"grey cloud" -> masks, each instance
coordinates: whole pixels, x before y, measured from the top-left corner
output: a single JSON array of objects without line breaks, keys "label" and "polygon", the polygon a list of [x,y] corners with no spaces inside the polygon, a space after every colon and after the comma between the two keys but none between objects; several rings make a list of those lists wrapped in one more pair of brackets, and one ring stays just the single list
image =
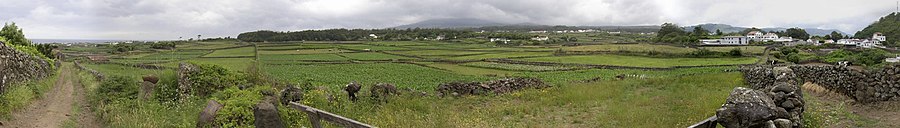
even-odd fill
[{"label": "grey cloud", "polygon": [[264,29],[281,31],[336,28],[385,28],[434,18],[475,18],[510,23],[527,22],[552,25],[656,25],[665,22],[673,22],[685,25],[705,23],[722,23],[740,26],[773,27],[805,27],[834,28],[852,33],[892,11],[894,1],[884,0],[845,1],[841,0],[800,0],[792,1],[770,0],[735,0],[731,1],[711,0],[4,0],[4,4],[0,5],[0,22],[16,22],[25,29],[26,35],[32,38],[119,39],[174,39],[178,37],[192,37],[200,34],[207,37],[234,36],[242,32]]}]

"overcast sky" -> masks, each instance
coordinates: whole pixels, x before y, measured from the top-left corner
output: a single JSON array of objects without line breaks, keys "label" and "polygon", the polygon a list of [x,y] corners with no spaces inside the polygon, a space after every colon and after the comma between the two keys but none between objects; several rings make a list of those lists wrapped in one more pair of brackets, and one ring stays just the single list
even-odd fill
[{"label": "overcast sky", "polygon": [[853,33],[895,10],[896,0],[0,0],[0,22],[16,22],[29,38],[50,39],[126,39],[161,40],[194,37],[199,34],[205,37],[235,37],[238,33],[265,29],[283,31],[336,28],[386,28],[436,18],[475,18],[508,23],[518,23],[527,22],[551,25],[657,25],[667,21],[683,25],[691,25],[705,23],[721,23],[749,27],[806,27],[838,29],[848,33]]}]

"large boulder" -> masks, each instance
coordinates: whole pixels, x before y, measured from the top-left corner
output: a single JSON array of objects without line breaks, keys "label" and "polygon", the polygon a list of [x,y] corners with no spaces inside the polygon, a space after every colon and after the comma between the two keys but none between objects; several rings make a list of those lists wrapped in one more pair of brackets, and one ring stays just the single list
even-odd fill
[{"label": "large boulder", "polygon": [[290,103],[291,102],[298,102],[303,100],[303,90],[299,88],[292,86],[288,86],[288,87],[281,91],[281,94],[280,103],[286,105]]},{"label": "large boulder", "polygon": [[261,103],[255,104],[257,105],[253,108],[255,120],[254,122],[254,126],[260,128],[282,128],[284,127],[283,122],[280,117],[277,109],[276,106],[271,103],[263,101],[259,102]]},{"label": "large boulder", "polygon": [[197,127],[219,127],[215,125],[215,121],[216,115],[218,110],[222,109],[224,106],[214,100],[209,100],[207,105],[200,114],[197,123]]},{"label": "large boulder", "polygon": [[736,128],[755,127],[764,125],[768,125],[767,122],[776,118],[776,106],[770,97],[765,92],[741,87],[736,87],[731,93],[727,99],[726,102],[720,109],[716,110],[716,115],[721,125],[731,128]]},{"label": "large boulder", "polygon": [[139,98],[143,100],[148,100],[146,99],[152,98],[152,96],[153,92],[156,87],[156,84],[149,81],[145,81],[141,83]]}]

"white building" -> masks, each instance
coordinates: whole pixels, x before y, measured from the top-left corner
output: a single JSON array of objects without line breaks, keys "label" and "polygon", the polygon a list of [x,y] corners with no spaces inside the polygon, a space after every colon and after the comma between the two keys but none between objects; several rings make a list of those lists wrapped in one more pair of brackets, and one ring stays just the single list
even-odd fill
[{"label": "white building", "polygon": [[378,37],[378,36],[374,34],[372,34],[368,35],[372,38],[377,39]]},{"label": "white building", "polygon": [[882,33],[878,32],[876,32],[875,34],[874,32],[872,39],[880,42],[882,41],[886,41],[886,37],[885,36],[884,37]]},{"label": "white building", "polygon": [[750,32],[745,36],[752,40],[758,40],[758,38],[761,38],[765,35],[762,32],[758,31],[752,31]]},{"label": "white building", "polygon": [[779,37],[777,34],[773,33],[766,33],[762,38],[763,41],[774,41],[780,38]]},{"label": "white building", "polygon": [[886,58],[885,61],[891,63],[896,63],[900,62],[900,56],[899,56],[895,58]]},{"label": "white building", "polygon": [[545,41],[549,40],[549,37],[545,36],[538,36],[531,38],[531,40],[540,41]]},{"label": "white building", "polygon": [[708,39],[700,40],[703,45],[748,45],[749,43],[750,38],[743,36],[727,36],[720,39]]},{"label": "white building", "polygon": [[791,37],[780,37],[780,38],[773,40],[776,42],[790,42],[795,40]]},{"label": "white building", "polygon": [[509,41],[511,41],[505,38],[490,38],[490,42],[503,42],[504,44],[508,44]]}]

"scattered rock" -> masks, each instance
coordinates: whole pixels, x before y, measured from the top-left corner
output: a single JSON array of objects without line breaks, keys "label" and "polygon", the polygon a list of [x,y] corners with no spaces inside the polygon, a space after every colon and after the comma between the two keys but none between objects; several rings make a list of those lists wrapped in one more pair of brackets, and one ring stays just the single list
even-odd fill
[{"label": "scattered rock", "polygon": [[260,128],[284,128],[283,122],[280,117],[277,108],[272,103],[263,101],[262,102],[255,104],[257,105],[253,108],[255,121],[254,122],[254,126]]},{"label": "scattered rock", "polygon": [[209,100],[206,107],[201,112],[199,116],[199,118],[197,122],[197,127],[217,127],[215,123],[215,118],[218,110],[224,107],[223,105],[219,103],[214,100]]}]

